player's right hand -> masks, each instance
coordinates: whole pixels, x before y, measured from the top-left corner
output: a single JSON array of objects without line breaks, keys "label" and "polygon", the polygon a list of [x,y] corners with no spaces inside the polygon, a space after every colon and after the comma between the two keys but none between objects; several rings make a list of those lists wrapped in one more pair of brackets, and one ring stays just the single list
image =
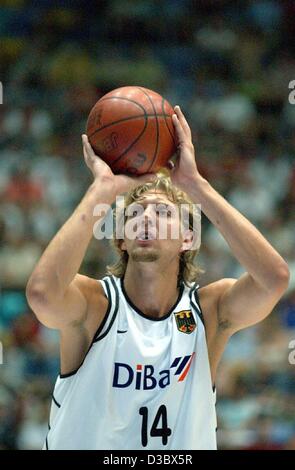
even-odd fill
[{"label": "player's right hand", "polygon": [[84,159],[86,164],[92,173],[94,178],[94,182],[101,185],[104,185],[105,189],[115,193],[114,195],[120,194],[129,191],[135,187],[155,179],[156,175],[152,173],[148,173],[140,176],[130,176],[122,174],[115,175],[108,164],[95,154],[89,142],[87,135],[83,133],[82,138]]}]

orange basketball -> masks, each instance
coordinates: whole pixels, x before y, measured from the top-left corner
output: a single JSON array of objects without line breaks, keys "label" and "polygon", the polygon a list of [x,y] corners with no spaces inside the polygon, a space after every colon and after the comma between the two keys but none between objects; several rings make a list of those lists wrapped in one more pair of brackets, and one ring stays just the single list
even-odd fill
[{"label": "orange basketball", "polygon": [[151,90],[137,86],[127,86],[113,90],[102,97],[91,110],[88,118],[86,131],[92,148],[112,169],[114,173],[143,174],[149,172],[156,172],[165,165],[176,151],[174,127],[172,121],[173,108],[162,96]]}]

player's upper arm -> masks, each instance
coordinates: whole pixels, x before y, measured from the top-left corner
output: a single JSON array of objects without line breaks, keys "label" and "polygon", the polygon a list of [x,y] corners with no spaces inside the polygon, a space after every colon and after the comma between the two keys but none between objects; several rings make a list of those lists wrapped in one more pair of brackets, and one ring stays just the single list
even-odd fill
[{"label": "player's upper arm", "polygon": [[244,273],[239,279],[227,278],[219,280],[201,288],[198,293],[199,301],[203,312],[210,364],[212,379],[212,383],[215,383],[216,371],[226,345],[228,340],[232,334],[239,330],[252,325],[264,319],[272,310],[283,294],[286,287],[286,280],[279,281],[277,286],[261,287],[248,273]]},{"label": "player's upper arm", "polygon": [[[68,287],[62,298],[57,297],[49,298],[37,289],[34,292],[34,286],[27,288],[27,296],[28,302],[34,312],[40,321],[47,327],[61,330],[81,325],[87,322],[91,322],[89,315],[92,310],[90,307],[94,301],[96,304],[96,315],[103,316],[108,302],[105,296],[100,282],[83,275],[77,274]],[[95,318],[96,325],[99,319]]]},{"label": "player's upper arm", "polygon": [[282,282],[275,286],[271,287],[261,286],[249,273],[245,273],[238,279],[223,279],[219,282],[221,287],[217,303],[217,315],[219,328],[225,330],[229,330],[233,333],[239,330],[255,324],[261,321],[269,315],[282,296],[286,288]]}]

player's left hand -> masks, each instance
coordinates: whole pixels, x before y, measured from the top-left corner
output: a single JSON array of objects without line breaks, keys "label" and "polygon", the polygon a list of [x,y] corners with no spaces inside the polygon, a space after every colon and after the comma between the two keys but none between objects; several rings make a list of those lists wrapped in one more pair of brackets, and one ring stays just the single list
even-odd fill
[{"label": "player's left hand", "polygon": [[177,144],[177,159],[175,164],[169,161],[168,167],[170,170],[170,176],[172,183],[184,191],[188,192],[188,191],[191,186],[196,184],[196,180],[201,177],[198,170],[196,162],[194,146],[192,142],[192,135],[191,130],[187,121],[179,106],[174,107],[175,114],[173,114],[172,119],[175,129]]}]

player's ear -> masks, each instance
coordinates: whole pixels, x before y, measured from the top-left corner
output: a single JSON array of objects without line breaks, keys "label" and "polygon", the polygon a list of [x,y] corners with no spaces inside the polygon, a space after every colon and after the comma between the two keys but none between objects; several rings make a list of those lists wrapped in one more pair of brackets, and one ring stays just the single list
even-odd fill
[{"label": "player's ear", "polygon": [[189,229],[188,229],[183,232],[183,239],[180,251],[181,253],[189,250],[192,249],[193,243],[194,242],[193,231]]}]

